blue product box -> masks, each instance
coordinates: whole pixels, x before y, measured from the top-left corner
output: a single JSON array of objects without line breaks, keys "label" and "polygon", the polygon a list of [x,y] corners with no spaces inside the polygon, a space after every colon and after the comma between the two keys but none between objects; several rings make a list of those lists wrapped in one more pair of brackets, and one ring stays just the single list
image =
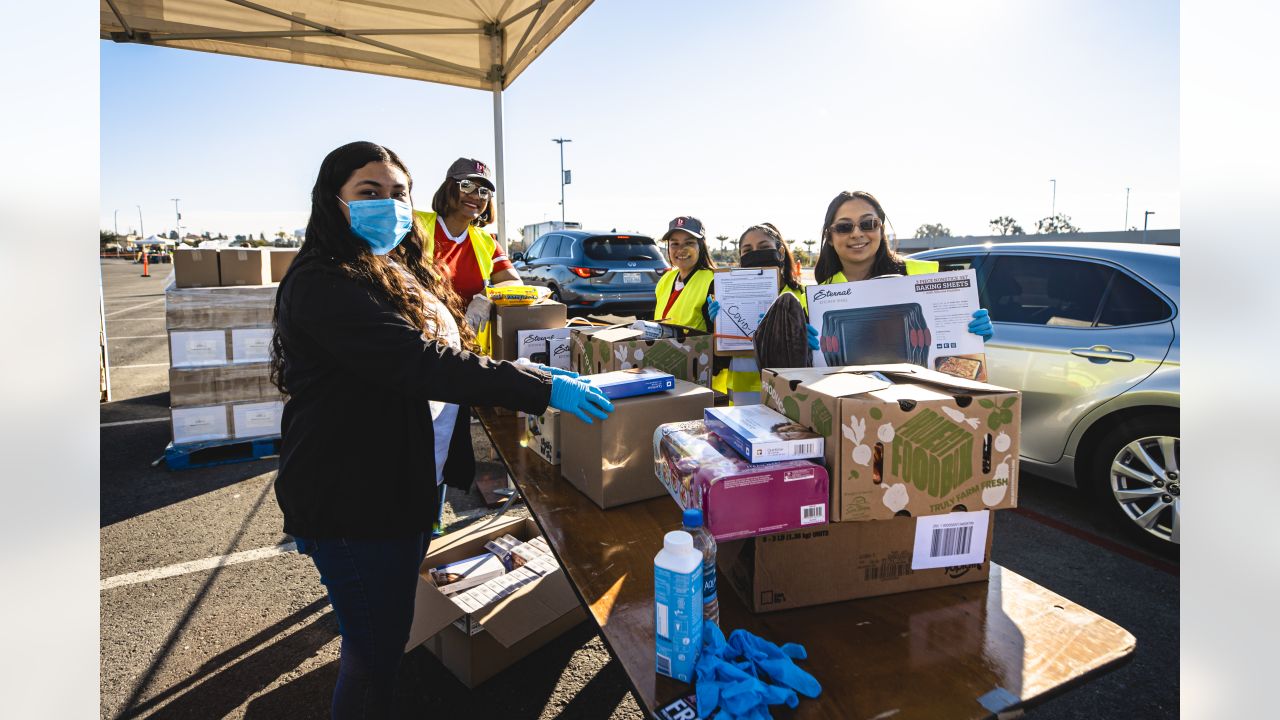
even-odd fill
[{"label": "blue product box", "polygon": [[673,375],[651,368],[633,368],[625,370],[582,376],[581,379],[599,388],[610,400],[659,393],[674,389],[676,380]]},{"label": "blue product box", "polygon": [[704,408],[704,420],[707,428],[752,464],[814,458],[821,459],[824,455],[824,437],[802,425],[795,423],[784,415],[764,405]]}]

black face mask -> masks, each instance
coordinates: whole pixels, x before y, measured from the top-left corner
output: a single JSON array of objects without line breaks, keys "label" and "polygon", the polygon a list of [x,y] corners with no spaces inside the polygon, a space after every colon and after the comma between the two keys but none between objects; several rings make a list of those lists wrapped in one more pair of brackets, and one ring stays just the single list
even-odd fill
[{"label": "black face mask", "polygon": [[742,255],[740,259],[740,266],[744,268],[767,267],[782,267],[783,263],[783,256],[780,248],[770,248],[750,251]]}]

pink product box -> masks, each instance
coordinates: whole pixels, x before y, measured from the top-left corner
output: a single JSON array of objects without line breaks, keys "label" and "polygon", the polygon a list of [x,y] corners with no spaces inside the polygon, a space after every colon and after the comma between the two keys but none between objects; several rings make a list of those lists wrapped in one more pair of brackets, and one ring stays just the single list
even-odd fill
[{"label": "pink product box", "polygon": [[751,464],[720,438],[709,431],[702,420],[659,425],[654,434],[654,457],[657,476],[682,509],[698,508],[703,511],[705,524],[718,541],[733,540],[826,524],[828,519],[829,475],[823,466],[807,460]]}]

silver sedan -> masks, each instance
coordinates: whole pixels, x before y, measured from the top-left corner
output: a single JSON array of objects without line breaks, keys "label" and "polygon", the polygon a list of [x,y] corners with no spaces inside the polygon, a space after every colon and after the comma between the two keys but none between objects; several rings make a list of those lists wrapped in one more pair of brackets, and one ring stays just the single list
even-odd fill
[{"label": "silver sedan", "polygon": [[918,253],[911,257],[940,261],[942,270],[975,269],[983,307],[989,308],[996,333],[986,347],[991,382],[1023,391],[1022,458],[1038,474],[1093,491],[1107,510],[1144,538],[1179,544],[1180,486],[1180,408],[1179,307],[1180,248],[1143,244],[1035,242],[960,246]]}]

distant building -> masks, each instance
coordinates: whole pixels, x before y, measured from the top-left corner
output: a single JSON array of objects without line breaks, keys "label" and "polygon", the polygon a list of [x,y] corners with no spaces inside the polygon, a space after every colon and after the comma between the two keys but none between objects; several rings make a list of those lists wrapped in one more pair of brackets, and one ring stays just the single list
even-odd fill
[{"label": "distant building", "polygon": [[[1143,243],[1144,232],[1134,231],[1090,232],[1072,233],[1007,235],[940,237],[911,238],[899,237],[897,241],[897,249],[904,254],[927,250],[973,244],[1023,242],[1092,242],[1115,243]],[[1180,245],[1180,229],[1165,229],[1163,230],[1148,230],[1145,234],[1146,244],[1173,245]]]}]

